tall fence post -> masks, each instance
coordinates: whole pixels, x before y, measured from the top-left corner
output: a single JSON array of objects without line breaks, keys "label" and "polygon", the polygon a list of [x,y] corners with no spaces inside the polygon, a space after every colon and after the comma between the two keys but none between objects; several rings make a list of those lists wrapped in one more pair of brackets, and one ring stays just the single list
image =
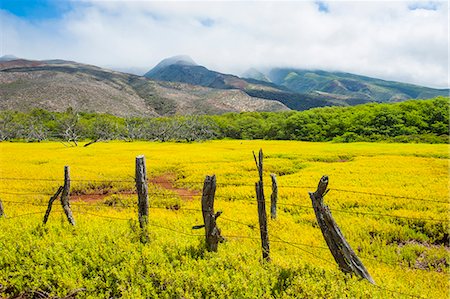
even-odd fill
[{"label": "tall fence post", "polygon": [[255,183],[256,194],[257,200],[258,210],[258,214],[260,230],[263,260],[269,262],[270,262],[270,252],[268,232],[267,221],[267,217],[265,203],[263,183],[263,154],[262,149],[260,149],[258,159],[253,151],[253,154],[258,171],[259,175],[259,181]]},{"label": "tall fence post", "polygon": [[46,212],[44,216],[43,222],[44,226],[47,222],[52,208],[53,201],[54,202],[62,191],[63,191],[64,187],[62,186],[60,186],[57,191],[49,200],[48,206]]},{"label": "tall fence post", "polygon": [[205,177],[202,196],[202,212],[204,221],[205,229],[206,247],[208,251],[217,252],[219,242],[224,240],[221,234],[220,230],[217,226],[216,222],[217,218],[221,215],[220,211],[214,214],[214,200],[216,188],[216,176],[214,175]]},{"label": "tall fence post", "polygon": [[135,178],[136,182],[136,186],[138,197],[138,212],[139,222],[142,234],[141,241],[144,242],[148,240],[148,233],[147,229],[149,214],[148,189],[148,183],[147,178],[145,157],[142,155],[136,157]]},{"label": "tall fence post", "polygon": [[374,280],[372,278],[362,263],[348,243],[342,233],[332,216],[329,207],[323,203],[323,197],[328,191],[327,187],[329,182],[327,176],[323,176],[320,180],[316,192],[309,192],[309,193],[315,213],[318,222],[326,242],[332,254],[340,269],[345,273],[353,273],[363,278],[367,279],[370,283],[375,284]]},{"label": "tall fence post", "polygon": [[68,220],[70,224],[74,226],[75,225],[75,221],[71,210],[69,201],[70,187],[70,171],[69,166],[64,166],[64,184],[61,197],[61,203]]},{"label": "tall fence post", "polygon": [[5,215],[4,210],[3,204],[0,198],[0,217],[3,217]]},{"label": "tall fence post", "polygon": [[272,173],[270,176],[271,176],[272,184],[271,204],[271,219],[276,219],[277,215],[277,207],[278,193],[278,189],[276,176],[277,175]]}]

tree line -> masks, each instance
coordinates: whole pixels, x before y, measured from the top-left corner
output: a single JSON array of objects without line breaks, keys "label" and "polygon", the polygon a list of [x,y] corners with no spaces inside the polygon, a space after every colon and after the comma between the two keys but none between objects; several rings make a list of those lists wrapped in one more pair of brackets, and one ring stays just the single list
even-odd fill
[{"label": "tree line", "polygon": [[368,141],[416,142],[439,143],[449,143],[449,98],[438,97],[430,100],[412,100],[400,103],[388,104],[373,103],[349,107],[330,107],[316,108],[305,111],[228,113],[221,115],[178,116],[153,118],[145,117],[118,117],[114,115],[79,112],[69,108],[64,112],[51,112],[41,109],[35,109],[27,113],[12,111],[0,111],[0,141],[15,140],[33,142],[48,140],[58,140],[77,146],[79,141],[90,141],[88,145],[98,141],[119,140],[183,141],[187,142],[225,138],[240,139],[257,139],[347,142]]}]

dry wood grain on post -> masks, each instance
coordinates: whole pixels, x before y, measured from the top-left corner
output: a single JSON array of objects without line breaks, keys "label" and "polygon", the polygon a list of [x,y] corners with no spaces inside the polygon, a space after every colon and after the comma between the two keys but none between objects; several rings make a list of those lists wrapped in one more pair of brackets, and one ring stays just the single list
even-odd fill
[{"label": "dry wood grain on post", "polygon": [[64,184],[61,196],[61,203],[64,211],[70,224],[74,226],[75,225],[75,221],[71,210],[69,201],[70,187],[70,171],[69,166],[64,166]]},{"label": "dry wood grain on post", "polygon": [[217,252],[218,247],[218,243],[224,240],[221,234],[220,230],[217,226],[216,222],[217,218],[221,215],[221,212],[214,213],[214,200],[216,188],[216,176],[214,175],[212,176],[206,176],[204,183],[202,197],[202,211],[205,227],[206,247],[208,251]]},{"label": "dry wood grain on post", "polygon": [[255,185],[257,201],[258,209],[258,214],[260,230],[262,250],[263,260],[269,262],[270,262],[270,250],[268,234],[267,219],[267,215],[266,211],[264,194],[263,181],[263,153],[261,148],[259,152],[258,159],[253,151],[253,154],[258,171],[259,177],[259,181]]},{"label": "dry wood grain on post", "polygon": [[270,176],[271,176],[272,184],[271,204],[271,219],[276,219],[277,215],[277,207],[278,193],[278,189],[276,176],[277,175],[272,173]]},{"label": "dry wood grain on post", "polygon": [[5,216],[3,204],[0,198],[0,217],[4,217]]},{"label": "dry wood grain on post", "polygon": [[323,176],[320,180],[316,192],[309,192],[309,193],[316,216],[318,222],[327,244],[331,252],[341,271],[348,273],[353,273],[361,277],[366,279],[373,284],[376,284],[364,266],[346,240],[331,214],[329,207],[323,203],[323,197],[328,191],[327,187],[329,182],[327,176]]},{"label": "dry wood grain on post", "polygon": [[60,186],[55,194],[50,198],[46,212],[44,216],[43,222],[44,226],[47,222],[52,208],[53,201],[54,202],[62,191],[63,191],[64,187],[62,186]]},{"label": "dry wood grain on post", "polygon": [[148,236],[147,229],[149,213],[148,188],[148,183],[147,178],[145,157],[142,155],[136,157],[136,168],[135,170],[136,188],[138,196],[138,214],[140,227],[142,230],[143,236],[146,240]]}]

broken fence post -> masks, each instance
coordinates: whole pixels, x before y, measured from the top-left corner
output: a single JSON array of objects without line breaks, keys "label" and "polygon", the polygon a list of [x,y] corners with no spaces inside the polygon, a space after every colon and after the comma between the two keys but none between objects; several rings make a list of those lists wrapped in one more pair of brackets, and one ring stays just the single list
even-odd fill
[{"label": "broken fence post", "polygon": [[323,203],[323,197],[328,191],[327,187],[328,185],[328,176],[323,176],[320,180],[316,192],[309,192],[316,217],[326,242],[332,254],[340,269],[345,273],[353,273],[363,278],[367,279],[371,284],[376,284],[364,266],[346,240],[332,216],[329,207]]},{"label": "broken fence post", "polygon": [[5,216],[3,204],[0,198],[0,217],[4,217]]},{"label": "broken fence post", "polygon": [[277,207],[278,193],[278,189],[276,176],[277,175],[272,173],[270,176],[271,176],[272,184],[271,204],[271,219],[276,219],[277,215]]},{"label": "broken fence post", "polygon": [[70,224],[74,226],[75,225],[75,221],[71,210],[69,201],[70,187],[70,171],[69,166],[64,166],[64,184],[61,196],[61,203],[68,220]]},{"label": "broken fence post", "polygon": [[260,230],[263,260],[269,262],[270,262],[270,252],[268,232],[267,221],[267,217],[265,203],[263,183],[263,153],[261,148],[257,159],[254,151],[253,154],[255,161],[259,176],[259,181],[255,183],[256,194],[257,200],[258,210],[258,214]]},{"label": "broken fence post", "polygon": [[138,212],[139,222],[142,234],[141,239],[142,242],[146,242],[148,239],[148,232],[147,230],[149,214],[148,188],[148,183],[147,178],[145,157],[142,155],[136,157],[136,167],[135,172],[136,188],[138,196]]},{"label": "broken fence post", "polygon": [[44,226],[47,222],[52,208],[53,201],[54,202],[62,191],[63,191],[64,187],[62,186],[60,186],[55,194],[50,198],[46,212],[44,216],[43,222]]},{"label": "broken fence post", "polygon": [[203,189],[202,198],[202,211],[204,222],[206,243],[206,247],[208,251],[217,252],[218,247],[218,243],[225,239],[221,236],[221,232],[216,223],[217,218],[221,215],[221,212],[214,213],[214,200],[216,188],[216,176],[206,176]]}]

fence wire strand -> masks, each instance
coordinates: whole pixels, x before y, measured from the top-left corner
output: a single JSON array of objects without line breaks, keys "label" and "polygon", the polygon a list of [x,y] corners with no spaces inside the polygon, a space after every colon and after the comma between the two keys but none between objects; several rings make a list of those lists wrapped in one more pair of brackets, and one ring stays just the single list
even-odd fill
[{"label": "fence wire strand", "polygon": [[[403,216],[374,212],[357,211],[338,209],[340,208],[330,208],[330,211],[334,213],[343,213],[355,215],[368,215],[382,217],[386,217],[398,219],[414,220],[423,221],[428,221],[442,223],[447,223],[450,221],[447,219],[439,219],[420,217]],[[312,206],[300,205],[296,204],[280,203],[276,204],[282,206],[287,206],[296,207],[304,209],[312,209]],[[170,195],[158,193],[154,193],[150,192],[149,195],[154,195],[168,199],[176,199],[179,197],[176,195]],[[82,196],[95,196],[102,195],[106,196],[116,194],[122,194],[120,193],[112,193],[110,194],[87,194]],[[242,199],[236,201],[243,201],[257,203],[257,199],[253,200]],[[40,193],[39,195],[51,196],[54,193]],[[83,205],[78,201],[71,201],[76,205]],[[46,206],[45,204],[34,203],[31,205],[41,206],[39,205]],[[29,205],[32,203],[23,202],[23,204]],[[9,202],[13,203],[13,201],[5,200],[3,202]],[[132,195],[132,193],[125,193],[128,195]],[[268,204],[271,203],[268,201],[264,201]],[[4,194],[4,192],[0,192],[0,194]],[[189,199],[193,197],[189,195]],[[26,194],[19,194],[22,195],[28,195]],[[33,195],[37,195],[34,192]],[[14,203],[19,203],[18,201]]]},{"label": "fence wire strand", "polygon": [[[421,201],[450,204],[450,201],[443,201],[428,199],[405,196],[377,193],[362,191],[352,190],[337,188],[331,188],[332,191],[351,193],[393,198],[414,200]],[[115,183],[135,183],[134,177],[133,180],[101,179],[71,179],[71,181],[76,182],[92,182]],[[63,182],[63,179],[47,178],[35,178],[29,179],[25,178],[5,177],[0,177],[0,182],[1,180],[12,181],[44,181]],[[254,184],[234,183],[217,183],[217,187],[237,186],[250,187],[254,187]],[[314,190],[317,187],[309,186],[287,185],[278,185],[278,188],[308,189]],[[166,183],[166,180],[148,179],[149,183],[157,184]],[[181,181],[178,183],[185,184],[202,184],[205,182],[197,181]]]}]

